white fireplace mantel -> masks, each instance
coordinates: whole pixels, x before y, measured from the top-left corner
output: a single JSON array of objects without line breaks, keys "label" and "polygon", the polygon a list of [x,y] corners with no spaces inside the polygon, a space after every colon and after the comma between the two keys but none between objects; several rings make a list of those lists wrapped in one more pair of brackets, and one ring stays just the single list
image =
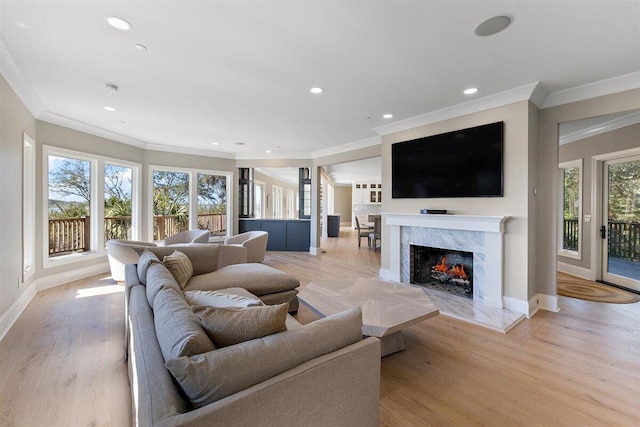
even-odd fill
[{"label": "white fireplace mantel", "polygon": [[474,302],[498,308],[503,308],[503,264],[504,246],[503,242],[508,216],[437,215],[420,215],[389,213],[382,213],[384,222],[389,229],[388,242],[390,270],[381,270],[380,274],[382,278],[398,282],[409,283],[409,247],[413,244],[472,252],[474,256]]},{"label": "white fireplace mantel", "polygon": [[387,213],[385,215],[387,225],[394,226],[408,226],[457,230],[464,230],[486,232],[505,233],[505,224],[509,217],[507,216],[483,216],[461,215],[437,214],[418,215]]}]

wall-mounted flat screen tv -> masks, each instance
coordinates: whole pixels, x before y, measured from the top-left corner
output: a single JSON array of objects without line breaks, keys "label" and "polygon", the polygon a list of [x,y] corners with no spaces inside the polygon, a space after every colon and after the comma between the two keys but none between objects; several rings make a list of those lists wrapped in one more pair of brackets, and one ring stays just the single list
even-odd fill
[{"label": "wall-mounted flat screen tv", "polygon": [[391,148],[392,154],[392,198],[446,198],[469,197],[503,197],[503,121],[480,126],[417,139],[393,144]]}]

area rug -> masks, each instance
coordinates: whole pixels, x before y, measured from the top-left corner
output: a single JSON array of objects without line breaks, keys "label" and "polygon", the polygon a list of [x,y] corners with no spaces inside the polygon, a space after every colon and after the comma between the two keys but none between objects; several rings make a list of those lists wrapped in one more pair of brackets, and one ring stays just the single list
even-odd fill
[{"label": "area rug", "polygon": [[640,295],[611,286],[573,276],[562,272],[557,272],[557,294],[569,297],[591,301],[600,302],[622,304],[637,303],[640,299]]}]

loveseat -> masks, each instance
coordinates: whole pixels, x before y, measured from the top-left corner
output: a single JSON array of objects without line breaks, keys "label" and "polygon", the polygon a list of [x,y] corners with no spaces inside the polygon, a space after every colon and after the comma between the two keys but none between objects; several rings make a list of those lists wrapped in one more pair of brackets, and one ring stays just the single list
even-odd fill
[{"label": "loveseat", "polygon": [[[359,307],[303,326],[287,313],[285,331],[220,348],[216,348],[192,317],[194,312],[184,298],[184,292],[163,263],[146,260],[154,258],[147,253],[138,264],[126,266],[126,292],[127,350],[134,425],[149,426],[271,426],[294,425],[317,426],[379,426],[380,344],[377,338],[361,338],[362,319]],[[256,297],[244,288],[218,288],[218,292],[247,298]],[[190,254],[195,275],[197,270],[199,249]],[[183,322],[176,327],[173,322]]]}]

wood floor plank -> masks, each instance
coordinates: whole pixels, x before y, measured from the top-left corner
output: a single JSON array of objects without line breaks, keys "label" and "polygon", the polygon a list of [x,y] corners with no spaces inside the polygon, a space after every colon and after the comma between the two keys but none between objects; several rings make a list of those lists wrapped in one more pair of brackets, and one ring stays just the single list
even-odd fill
[{"label": "wood floor plank", "polygon": [[[640,303],[625,305],[596,303],[560,297],[560,313],[540,312],[533,318],[524,320],[506,335],[442,315],[412,326],[404,332],[405,350],[382,359],[380,411],[382,426],[628,426],[640,424]],[[14,326],[0,343],[0,426],[129,426],[131,414],[126,362],[124,358],[124,319],[122,290],[105,276],[96,276],[38,293]],[[378,277],[380,265],[380,252],[358,247],[356,235],[348,228],[341,228],[339,238],[322,239],[323,252],[316,256],[295,252],[268,252],[264,263],[292,274],[305,286],[315,280],[348,277]],[[319,317],[302,303],[296,317],[303,323],[313,322]],[[93,292],[107,289],[110,293]]]}]

